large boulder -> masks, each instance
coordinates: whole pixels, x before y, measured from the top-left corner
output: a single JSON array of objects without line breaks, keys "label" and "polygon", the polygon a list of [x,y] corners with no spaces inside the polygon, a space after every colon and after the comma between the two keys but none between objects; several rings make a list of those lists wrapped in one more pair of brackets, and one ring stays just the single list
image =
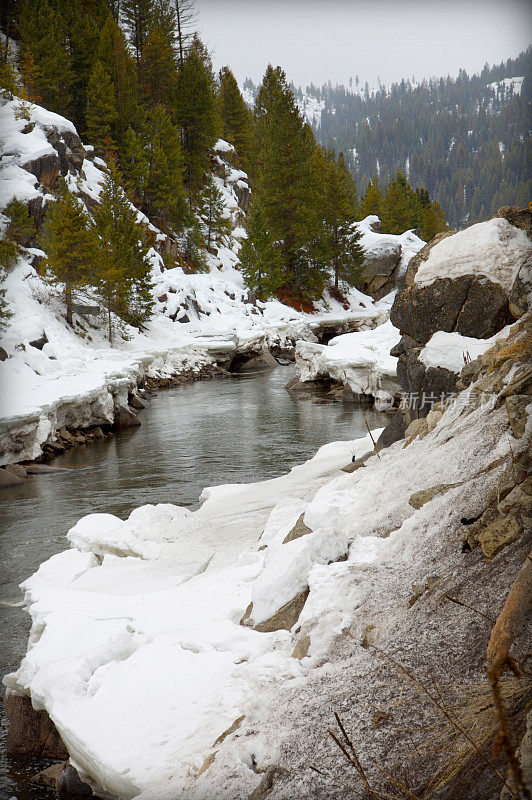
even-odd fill
[{"label": "large boulder", "polygon": [[386,295],[396,287],[400,278],[404,271],[409,260],[425,243],[412,231],[407,231],[401,235],[387,234],[381,233],[382,225],[378,217],[373,214],[355,224],[360,236],[359,243],[364,252],[364,260],[362,268],[362,279],[360,287],[363,291],[378,300]]},{"label": "large boulder", "polygon": [[[402,437],[413,419],[427,416],[437,399],[447,396],[454,391],[462,368],[468,359],[468,347],[474,348],[479,340],[488,340],[509,324],[523,316],[529,307],[532,288],[532,244],[529,238],[532,214],[526,209],[501,209],[501,216],[454,234],[439,234],[412,258],[407,269],[403,286],[397,295],[391,311],[391,321],[401,331],[402,339],[391,353],[398,357],[397,377],[406,396],[414,401],[398,412],[398,416],[381,437],[380,445],[388,445]],[[427,358],[427,345],[435,352],[434,339],[441,335],[439,331],[455,335],[458,349],[463,336],[464,363],[449,365],[449,355],[442,350],[442,363]]]}]

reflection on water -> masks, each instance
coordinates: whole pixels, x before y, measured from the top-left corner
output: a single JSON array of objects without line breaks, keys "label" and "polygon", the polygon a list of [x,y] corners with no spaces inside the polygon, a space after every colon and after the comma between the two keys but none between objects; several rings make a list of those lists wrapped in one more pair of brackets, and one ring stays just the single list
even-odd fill
[{"label": "reflection on water", "polygon": [[[236,482],[250,482],[278,476],[312,456],[321,445],[334,440],[354,439],[366,435],[365,416],[371,428],[386,425],[386,417],[373,411],[340,404],[318,405],[291,395],[283,389],[294,368],[280,368],[272,371],[187,385],[163,392],[151,401],[149,408],[141,414],[143,426],[68,452],[54,461],[55,465],[72,468],[68,472],[37,476],[18,486],[0,489],[2,509],[0,548],[2,563],[0,594],[3,637],[0,653],[0,674],[15,669],[25,651],[29,617],[16,604],[20,597],[18,584],[36,570],[41,562],[68,546],[64,535],[82,515],[94,512],[109,512],[125,518],[133,508],[146,503],[176,503],[196,509],[200,492],[205,486]],[[29,785],[27,777],[35,772],[33,765],[29,771],[9,763],[0,753],[0,800],[50,797],[47,791]],[[0,736],[5,740],[5,718],[1,721]]]}]

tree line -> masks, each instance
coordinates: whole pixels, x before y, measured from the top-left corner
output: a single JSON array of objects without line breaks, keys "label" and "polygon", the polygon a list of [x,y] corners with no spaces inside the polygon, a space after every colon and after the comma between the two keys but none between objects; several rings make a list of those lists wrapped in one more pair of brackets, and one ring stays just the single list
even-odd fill
[{"label": "tree line", "polygon": [[[349,168],[362,192],[376,176],[382,190],[398,171],[402,170],[413,187],[425,188],[440,204],[451,227],[459,227],[488,218],[504,204],[526,205],[532,193],[530,169],[531,147],[530,122],[532,95],[532,47],[517,57],[494,66],[485,65],[479,74],[471,75],[461,68],[457,77],[444,77],[416,82],[414,77],[372,91],[357,78],[349,86],[326,84],[321,87],[294,88],[295,99],[302,102],[305,95],[316,98],[323,104],[320,120],[315,127],[316,136],[323,145],[343,152]],[[256,92],[253,82],[248,80],[244,86]],[[510,81],[515,77],[524,78],[522,85]]]}]

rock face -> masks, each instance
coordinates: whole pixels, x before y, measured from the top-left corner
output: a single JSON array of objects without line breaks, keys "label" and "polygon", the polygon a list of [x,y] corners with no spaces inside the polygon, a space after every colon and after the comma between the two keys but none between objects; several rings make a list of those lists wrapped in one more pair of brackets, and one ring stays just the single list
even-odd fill
[{"label": "rock face", "polygon": [[74,132],[52,128],[46,131],[46,137],[55,150],[55,154],[49,153],[24,164],[24,169],[33,174],[45,188],[52,191],[60,174],[64,177],[67,173],[80,174],[83,162],[87,155],[80,138]]},{"label": "rock face", "polygon": [[[392,323],[401,331],[402,339],[391,352],[398,357],[397,377],[404,392],[415,401],[399,411],[395,419],[381,435],[380,444],[386,446],[402,437],[412,419],[427,416],[437,399],[454,392],[460,373],[444,367],[424,364],[419,355],[436,331],[442,331],[482,340],[490,338],[524,314],[529,306],[529,293],[532,288],[532,247],[521,231],[530,236],[532,215],[529,210],[506,207],[499,212],[499,218],[473,227],[454,236],[446,233],[438,235],[412,258],[407,270],[404,286],[395,299],[390,315]],[[511,401],[516,418],[521,410]],[[452,258],[454,242],[456,241],[456,258]]]},{"label": "rock face", "polygon": [[68,758],[68,753],[56,729],[46,711],[34,711],[29,697],[7,693],[4,699],[7,714],[10,724],[6,742],[6,751],[9,756],[24,757],[62,759]]},{"label": "rock face", "polygon": [[376,299],[379,299],[387,294],[393,288],[394,282],[394,274],[401,260],[402,253],[402,249],[399,243],[393,241],[385,242],[379,251],[369,251],[365,257],[363,269],[363,277],[365,284],[364,291],[371,295]]}]

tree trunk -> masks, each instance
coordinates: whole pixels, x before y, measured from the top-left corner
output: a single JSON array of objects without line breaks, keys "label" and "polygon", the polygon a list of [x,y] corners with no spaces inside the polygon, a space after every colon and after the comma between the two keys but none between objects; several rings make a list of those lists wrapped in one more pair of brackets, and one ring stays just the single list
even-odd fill
[{"label": "tree trunk", "polygon": [[178,31],[179,53],[179,65],[182,66],[183,64],[183,37],[181,23],[181,15],[180,11],[179,0],[176,0],[176,12]]},{"label": "tree trunk", "polygon": [[72,317],[73,312],[72,307],[72,287],[68,279],[65,283],[65,290],[66,312],[66,320],[69,325],[72,325],[73,320]]}]

